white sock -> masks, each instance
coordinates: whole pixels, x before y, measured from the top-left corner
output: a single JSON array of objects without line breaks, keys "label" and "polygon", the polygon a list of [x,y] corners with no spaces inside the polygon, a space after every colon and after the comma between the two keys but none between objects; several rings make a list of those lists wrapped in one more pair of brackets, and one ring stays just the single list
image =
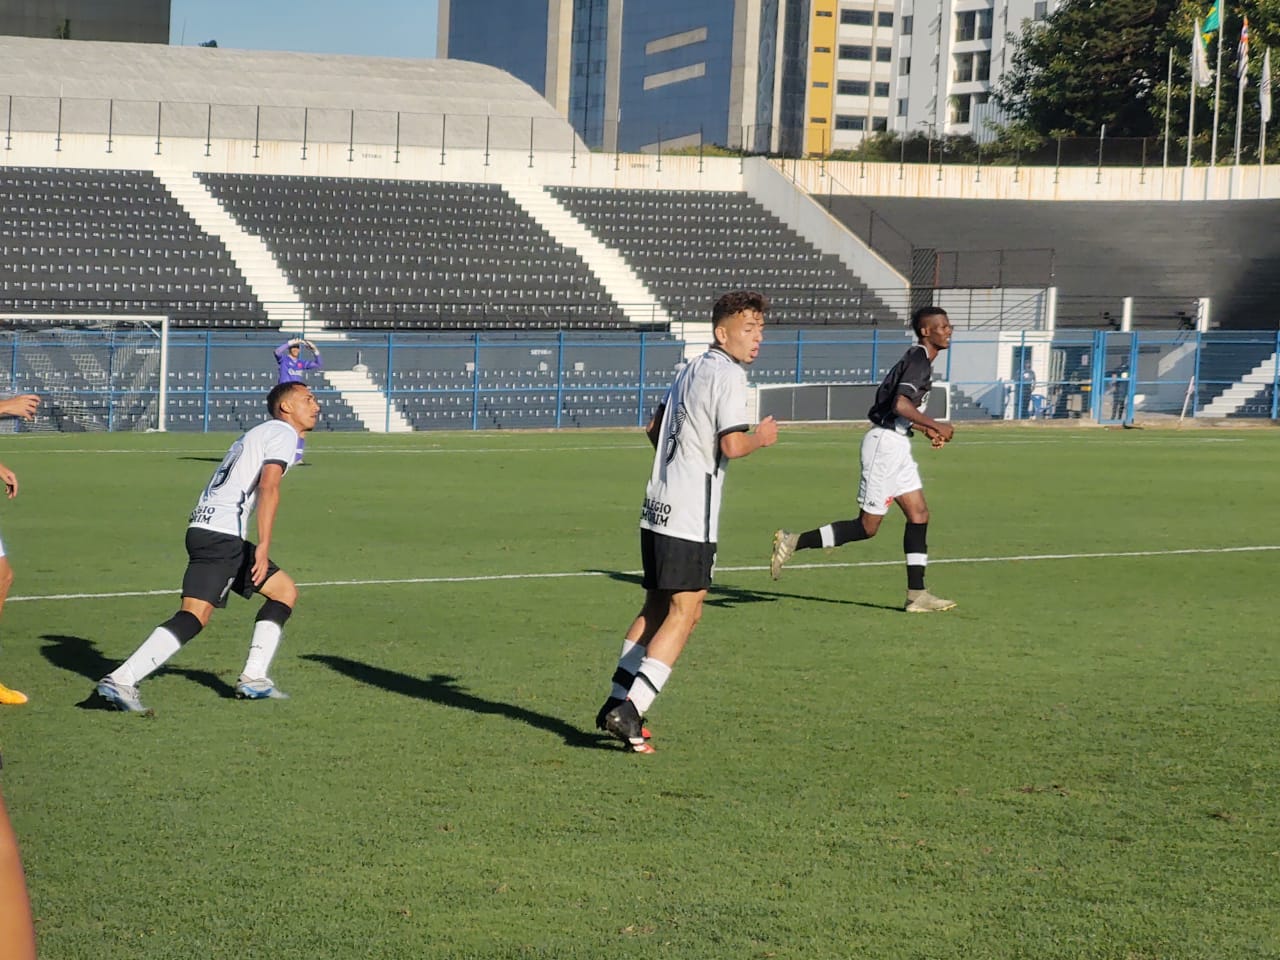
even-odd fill
[{"label": "white sock", "polygon": [[242,680],[253,680],[267,678],[270,664],[282,638],[283,628],[273,621],[261,620],[256,621],[249,651],[241,676]]},{"label": "white sock", "polygon": [[[627,675],[633,680],[640,668],[646,651],[645,647],[632,641],[624,639],[620,656],[618,661],[617,668],[620,673]],[[615,672],[613,681],[610,696],[620,700],[625,699],[628,694],[630,683],[624,686],[619,682],[619,673]]]},{"label": "white sock", "polygon": [[637,710],[642,716],[647,713],[656,697],[670,677],[672,667],[654,658],[646,656],[642,661],[639,670],[627,696],[635,705]]},{"label": "white sock", "polygon": [[118,683],[129,686],[134,686],[157,670],[182,647],[174,633],[162,626],[155,628],[139,648],[122,664],[106,676]]}]

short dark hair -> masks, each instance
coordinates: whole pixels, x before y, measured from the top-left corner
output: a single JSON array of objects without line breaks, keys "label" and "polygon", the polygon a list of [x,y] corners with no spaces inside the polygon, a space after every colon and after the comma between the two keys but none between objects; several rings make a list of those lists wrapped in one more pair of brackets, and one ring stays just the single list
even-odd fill
[{"label": "short dark hair", "polygon": [[277,384],[268,394],[266,401],[270,413],[273,418],[279,418],[280,406],[290,392],[297,388],[305,388],[305,384],[299,381],[291,381]]},{"label": "short dark hair", "polygon": [[714,304],[712,315],[713,326],[718,325],[725,319],[745,310],[754,310],[762,314],[768,311],[770,304],[769,298],[764,294],[757,291],[741,290],[727,293],[721,296]]},{"label": "short dark hair", "polygon": [[933,316],[942,316],[946,318],[947,314],[945,310],[936,306],[924,306],[916,310],[912,316],[911,323],[913,331],[918,339],[923,336],[923,331],[924,321]]}]

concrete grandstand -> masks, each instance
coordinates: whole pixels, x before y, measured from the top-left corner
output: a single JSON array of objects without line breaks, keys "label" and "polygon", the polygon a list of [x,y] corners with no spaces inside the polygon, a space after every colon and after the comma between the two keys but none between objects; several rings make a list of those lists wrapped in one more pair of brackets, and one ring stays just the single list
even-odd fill
[{"label": "concrete grandstand", "polygon": [[[909,310],[928,301],[945,304],[982,362],[961,360],[955,373],[982,387],[958,388],[954,409],[997,418],[1025,405],[1002,398],[1025,360],[1037,368],[1041,385],[1064,379],[1081,357],[1113,350],[1056,346],[1057,328],[1081,325],[1124,336],[1147,325],[1171,332],[1168,345],[1136,347],[1135,369],[1182,377],[1188,324],[1198,337],[1223,318],[1254,314],[1266,300],[1270,246],[1247,241],[1273,213],[1271,203],[1220,198],[1280,194],[1272,171],[1141,171],[1031,171],[922,168],[738,158],[591,153],[547,103],[518,80],[482,65],[0,38],[0,72],[9,106],[0,212],[11,229],[0,256],[0,308],[14,322],[79,323],[78,318],[128,314],[211,331],[264,330],[263,339],[304,331],[342,363],[323,372],[337,428],[392,429],[639,422],[667,374],[650,360],[674,342],[690,353],[707,341],[706,311],[717,289],[751,285],[775,294],[792,357],[770,380],[796,382],[880,376],[881,358],[903,339]],[[232,394],[260,389],[257,374],[237,378],[207,342],[200,368],[183,371],[169,428],[207,429],[253,421],[257,409]],[[928,251],[973,252],[995,247],[1052,269],[960,282],[921,276],[917,266]],[[1251,223],[1234,247],[1225,238],[1208,270],[1203,245],[1172,238]],[[1251,364],[1199,399],[1206,407],[1264,365],[1274,349],[1240,351]],[[571,360],[574,338],[613,337],[611,361]],[[155,426],[158,411],[136,403],[106,418],[114,428]],[[873,359],[841,360],[840,331],[853,331]],[[525,370],[495,349],[498,335],[522,344]],[[1096,414],[1059,393],[1048,408],[1072,415]],[[876,237],[858,229],[865,208],[892,231]],[[1116,202],[1125,192],[1149,201],[1201,194],[1219,201]],[[404,349],[392,365],[369,359],[390,352],[393,337]],[[1118,280],[1100,290],[1103,262]],[[441,348],[408,350],[412,337]],[[32,377],[41,363],[10,365]],[[1227,414],[1258,408],[1248,397]]]}]

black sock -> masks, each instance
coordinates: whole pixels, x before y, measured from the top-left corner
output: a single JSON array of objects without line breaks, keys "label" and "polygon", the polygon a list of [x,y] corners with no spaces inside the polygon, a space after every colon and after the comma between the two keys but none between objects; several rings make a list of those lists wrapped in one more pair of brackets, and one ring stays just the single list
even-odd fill
[{"label": "black sock", "polygon": [[908,590],[925,590],[925,572],[927,564],[927,523],[915,523],[907,522],[904,532],[903,546],[907,559]]},{"label": "black sock", "polygon": [[868,535],[859,517],[852,520],[837,521],[819,528],[800,534],[797,544],[797,549],[811,549],[840,546],[846,543],[868,539]]}]

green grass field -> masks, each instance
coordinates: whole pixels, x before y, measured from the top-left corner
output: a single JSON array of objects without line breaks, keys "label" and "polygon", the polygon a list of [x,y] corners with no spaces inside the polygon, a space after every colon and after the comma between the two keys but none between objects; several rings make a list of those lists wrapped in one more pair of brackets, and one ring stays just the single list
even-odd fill
[{"label": "green grass field", "polygon": [[0,456],[22,479],[22,496],[0,508],[0,531],[19,576],[1,626],[0,679],[32,695],[30,705],[0,712],[4,792],[23,846],[43,959],[400,958],[1247,958],[1280,957],[1274,897],[1280,864],[1276,732],[1280,666],[1273,607],[1280,535],[1280,435],[1268,430],[1176,432],[963,428],[947,450],[917,446],[932,512],[930,588],[961,603],[945,615],[905,616],[900,515],[872,542],[800,555],[776,584],[766,572],[770,533],[852,516],[859,429],[786,429],[778,445],[733,465],[727,486],[717,584],[702,623],[650,718],[657,755],[629,756],[592,729],[624,631],[639,604],[636,522],[650,455],[639,432],[317,437],[285,485],[275,558],[305,586],[272,674],[293,700],[244,704],[229,698],[257,605],[238,600],[141,690],[154,718],[92,710],[91,684],[176,608],[185,518],[229,436],[32,436],[5,441]]}]

